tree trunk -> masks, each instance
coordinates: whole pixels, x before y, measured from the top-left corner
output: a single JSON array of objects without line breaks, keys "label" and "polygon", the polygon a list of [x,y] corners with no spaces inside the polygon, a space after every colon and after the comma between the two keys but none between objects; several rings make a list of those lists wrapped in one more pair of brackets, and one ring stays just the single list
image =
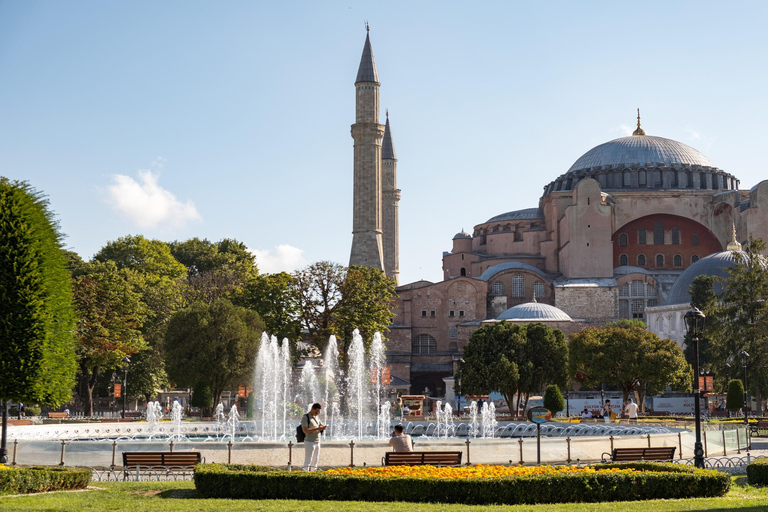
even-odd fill
[{"label": "tree trunk", "polygon": [[81,367],[83,378],[85,385],[84,408],[84,412],[86,416],[94,416],[93,397],[93,391],[95,387],[99,370],[97,366],[91,369]]},{"label": "tree trunk", "polygon": [[761,389],[758,384],[755,388],[755,392],[756,408],[755,415],[761,417],[763,416],[763,409]]},{"label": "tree trunk", "polygon": [[8,400],[4,400],[0,403],[2,407],[2,429],[0,443],[0,463],[5,464],[8,462],[7,451],[7,427],[8,405]]}]

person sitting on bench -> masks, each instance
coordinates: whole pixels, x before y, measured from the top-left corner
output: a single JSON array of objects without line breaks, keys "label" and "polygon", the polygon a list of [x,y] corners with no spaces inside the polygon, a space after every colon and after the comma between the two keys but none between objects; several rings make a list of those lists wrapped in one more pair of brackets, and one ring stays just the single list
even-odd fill
[{"label": "person sitting on bench", "polygon": [[403,425],[399,424],[394,427],[394,431],[388,445],[392,447],[394,452],[413,452],[413,443],[410,435],[404,433]]}]

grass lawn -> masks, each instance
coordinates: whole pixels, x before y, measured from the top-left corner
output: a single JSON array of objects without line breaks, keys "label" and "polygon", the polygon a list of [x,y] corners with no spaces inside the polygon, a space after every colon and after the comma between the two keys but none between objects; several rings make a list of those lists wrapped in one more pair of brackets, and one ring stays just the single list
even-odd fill
[{"label": "grass lawn", "polygon": [[14,497],[0,497],[0,510],[7,511],[27,510],[102,511],[114,510],[127,511],[149,510],[156,511],[181,511],[185,512],[206,511],[333,512],[356,511],[375,512],[410,511],[508,511],[512,512],[527,511],[635,511],[639,512],[725,510],[768,511],[768,488],[753,487],[747,486],[746,477],[734,477],[734,485],[726,497],[721,498],[586,504],[495,506],[476,506],[406,503],[402,502],[391,503],[375,502],[373,496],[371,502],[264,500],[207,500],[198,498],[192,482],[116,483],[93,483],[89,490],[76,492],[62,492]]}]

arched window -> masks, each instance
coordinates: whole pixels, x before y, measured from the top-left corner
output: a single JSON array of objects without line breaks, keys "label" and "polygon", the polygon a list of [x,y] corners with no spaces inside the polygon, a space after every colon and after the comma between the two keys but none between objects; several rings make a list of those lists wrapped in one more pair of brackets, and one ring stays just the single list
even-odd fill
[{"label": "arched window", "polygon": [[664,267],[664,256],[665,255],[660,254],[656,255],[656,267]]},{"label": "arched window", "polygon": [[497,281],[492,284],[492,295],[496,296],[503,295],[504,293],[504,287],[503,283]]},{"label": "arched window", "polygon": [[657,327],[656,325],[657,330],[657,334],[661,335],[662,334],[664,333],[664,321],[663,317],[659,316],[657,320]]},{"label": "arched window", "polygon": [[461,268],[460,272],[460,276],[466,276],[466,270],[465,268]]},{"label": "arched window", "polygon": [[656,289],[649,283],[645,283],[639,280],[635,280],[629,283],[625,283],[619,290],[619,312],[620,318],[630,318],[643,319],[645,308],[657,305],[658,301]]},{"label": "arched window", "polygon": [[672,333],[676,332],[676,315],[672,315],[668,317],[669,331]]},{"label": "arched window", "polygon": [[512,296],[516,298],[520,298],[524,297],[525,287],[525,281],[524,276],[520,274],[515,274],[512,279]]},{"label": "arched window", "polygon": [[699,259],[698,255],[693,255],[691,258],[691,262],[692,264],[697,262]]},{"label": "arched window", "polygon": [[621,254],[619,260],[619,265],[622,266],[627,266],[629,263],[627,254]]},{"label": "arched window", "polygon": [[681,244],[680,243],[680,230],[676,227],[672,229],[672,244],[677,245]]},{"label": "arched window", "polygon": [[623,178],[624,182],[623,183],[624,187],[631,187],[632,184],[631,179],[631,173],[629,172],[624,172]]},{"label": "arched window", "polygon": [[674,258],[673,262],[675,267],[681,267],[682,265],[682,256],[678,254],[674,256]]},{"label": "arched window", "polygon": [[412,353],[417,355],[434,354],[436,351],[436,342],[435,338],[428,334],[419,334],[414,339],[412,343]]},{"label": "arched window", "polygon": [[619,246],[622,247],[627,247],[628,245],[628,235],[625,233],[621,233],[619,236]]},{"label": "arched window", "polygon": [[640,254],[637,258],[637,266],[641,267],[645,267],[646,265],[646,257],[644,254]]},{"label": "arched window", "polygon": [[694,246],[698,246],[699,243],[698,236],[696,233],[692,234],[692,245]]},{"label": "arched window", "polygon": [[664,245],[664,230],[662,222],[655,222],[654,225],[654,245]]},{"label": "arched window", "polygon": [[644,229],[639,229],[638,232],[638,244],[641,245],[646,245],[646,230]]},{"label": "arched window", "polygon": [[545,290],[544,286],[542,282],[536,281],[533,285],[533,290],[534,298],[544,298],[545,296]]},{"label": "arched window", "polygon": [[639,171],[638,176],[639,187],[640,186],[646,186],[646,172],[644,171]]},{"label": "arched window", "polygon": [[[453,326],[449,327],[449,338],[457,338],[458,335],[456,326]],[[454,343],[452,342],[452,344],[456,344]]]}]

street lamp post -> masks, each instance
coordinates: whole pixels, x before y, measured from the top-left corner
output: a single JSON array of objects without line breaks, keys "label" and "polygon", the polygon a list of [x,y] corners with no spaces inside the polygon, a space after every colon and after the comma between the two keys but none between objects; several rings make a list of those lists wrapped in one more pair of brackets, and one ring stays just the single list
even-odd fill
[{"label": "street lamp post", "polygon": [[570,418],[569,403],[569,394],[570,396],[569,390],[567,390],[565,395],[566,401],[567,417]]},{"label": "street lamp post", "polygon": [[748,402],[747,379],[747,363],[750,356],[744,349],[738,354],[741,359],[744,375],[744,422],[748,427]]},{"label": "street lamp post", "polygon": [[124,379],[122,388],[123,403],[122,414],[122,418],[125,418],[125,414],[127,405],[127,378],[129,365],[131,361],[127,356],[123,358],[124,368]]},{"label": "street lamp post", "polygon": [[701,421],[699,375],[699,338],[704,329],[706,317],[699,309],[694,307],[691,311],[687,312],[684,317],[686,328],[691,337],[693,346],[694,372],[694,383],[693,387],[695,414],[695,434],[694,457],[694,465],[698,468],[704,468],[704,453],[701,441]]}]

